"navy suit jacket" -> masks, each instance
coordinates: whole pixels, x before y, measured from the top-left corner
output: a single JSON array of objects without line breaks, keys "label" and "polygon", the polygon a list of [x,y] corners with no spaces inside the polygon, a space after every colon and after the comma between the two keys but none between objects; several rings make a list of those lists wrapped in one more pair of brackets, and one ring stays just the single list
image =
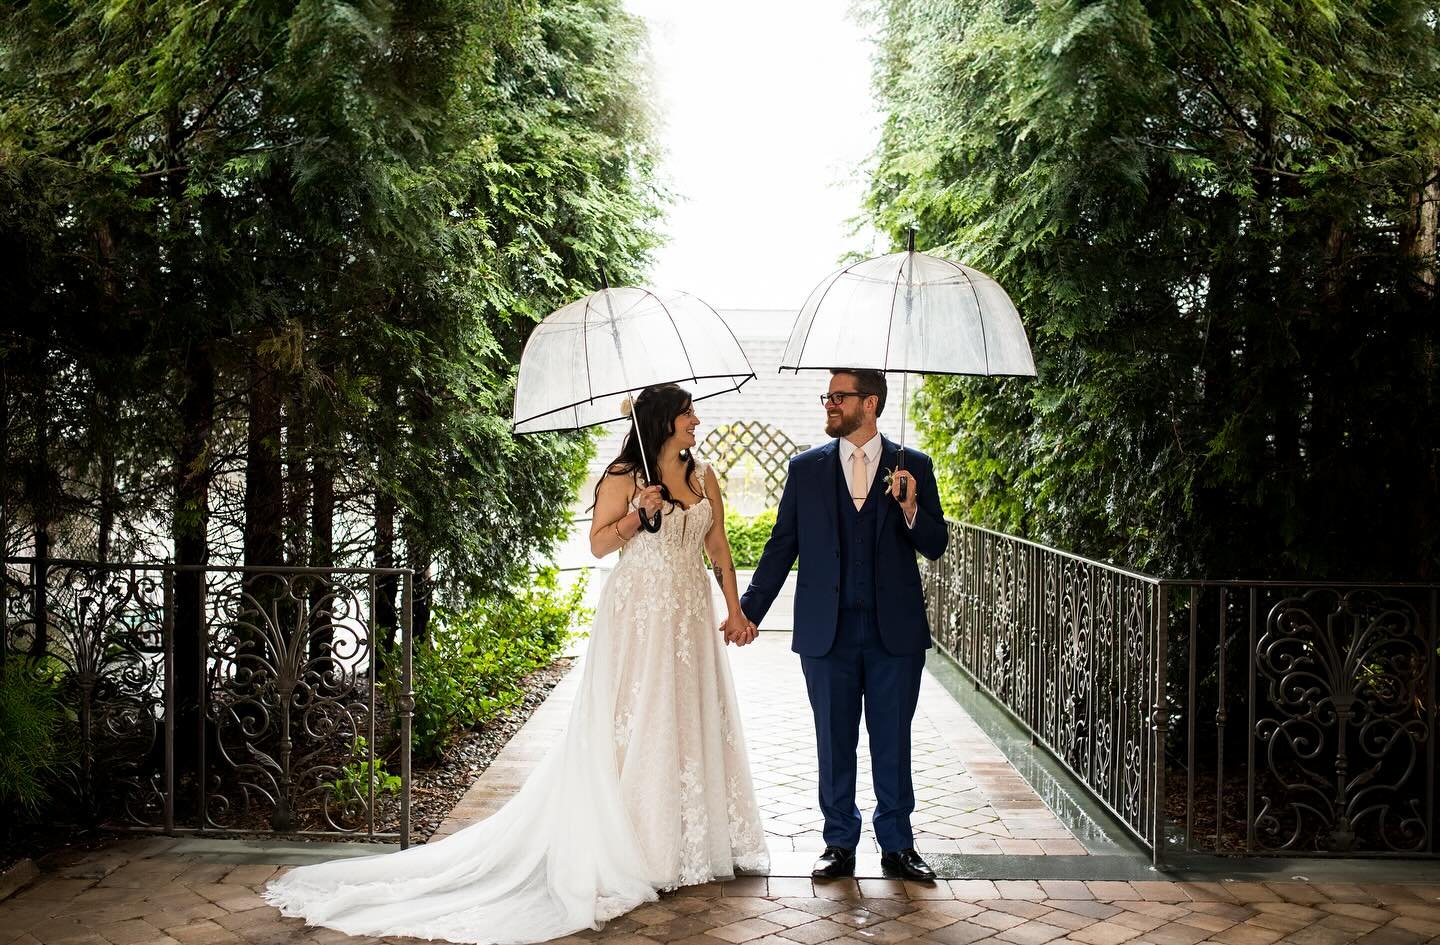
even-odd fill
[{"label": "navy suit jacket", "polygon": [[[839,440],[833,440],[792,458],[773,529],[748,587],[741,600],[742,611],[757,625],[762,621],[799,556],[792,649],[801,656],[822,657],[833,647],[839,615],[841,568],[838,512]],[[882,492],[876,522],[876,593],[882,646],[894,656],[922,652],[932,644],[915,552],[937,560],[946,548],[948,536],[930,458],[916,449],[905,448],[905,467],[915,479],[918,505],[913,529],[907,526],[897,501]],[[882,436],[881,470],[877,470],[877,489],[882,472],[896,467],[901,447]]]}]

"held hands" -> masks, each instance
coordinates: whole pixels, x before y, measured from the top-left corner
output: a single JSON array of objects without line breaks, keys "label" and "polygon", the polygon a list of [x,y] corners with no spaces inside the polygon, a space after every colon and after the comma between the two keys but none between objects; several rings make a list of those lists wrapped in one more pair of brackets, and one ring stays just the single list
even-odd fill
[{"label": "held hands", "polygon": [[[913,520],[918,508],[918,500],[916,484],[913,476],[906,469],[897,469],[892,473],[889,485],[890,494],[894,497],[900,506],[907,521]],[[900,501],[899,494],[901,481],[908,483],[905,501]]]},{"label": "held hands", "polygon": [[758,627],[741,613],[731,613],[718,629],[723,632],[727,644],[733,643],[738,646],[743,646],[753,641],[758,633]]}]

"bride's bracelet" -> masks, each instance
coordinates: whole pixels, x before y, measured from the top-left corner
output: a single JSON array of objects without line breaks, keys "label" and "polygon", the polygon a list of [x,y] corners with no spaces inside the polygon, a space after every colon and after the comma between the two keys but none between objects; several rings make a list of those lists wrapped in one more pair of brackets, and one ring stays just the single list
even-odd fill
[{"label": "bride's bracelet", "polygon": [[612,529],[619,540],[622,546],[627,543],[629,539],[624,536],[620,531],[618,526],[619,522],[626,516],[622,516],[622,518],[612,522]]}]

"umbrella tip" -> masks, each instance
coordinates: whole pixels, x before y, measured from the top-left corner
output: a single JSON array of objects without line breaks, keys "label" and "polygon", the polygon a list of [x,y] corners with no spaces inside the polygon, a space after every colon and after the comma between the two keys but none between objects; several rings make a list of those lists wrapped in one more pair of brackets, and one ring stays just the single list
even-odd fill
[{"label": "umbrella tip", "polygon": [[916,230],[914,226],[908,227],[907,252],[912,253],[915,251],[915,242]]}]

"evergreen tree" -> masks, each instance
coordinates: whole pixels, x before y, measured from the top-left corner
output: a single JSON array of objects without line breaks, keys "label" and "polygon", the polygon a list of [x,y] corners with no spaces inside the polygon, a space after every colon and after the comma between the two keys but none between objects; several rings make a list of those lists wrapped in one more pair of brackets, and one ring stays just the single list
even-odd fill
[{"label": "evergreen tree", "polygon": [[1440,577],[1440,428],[1437,424],[1437,221],[1440,211],[1440,25],[1433,2],[1211,4],[1202,0],[1101,0],[1097,3],[948,0],[919,4],[893,0],[874,8],[884,36],[875,74],[886,117],[869,200],[874,220],[896,235],[917,223],[922,244],[993,274],[1016,301],[1031,336],[1040,375],[1036,381],[928,380],[918,408],[926,442],[937,456],[950,514],[1085,553],[1172,575],[1395,579]]}]

